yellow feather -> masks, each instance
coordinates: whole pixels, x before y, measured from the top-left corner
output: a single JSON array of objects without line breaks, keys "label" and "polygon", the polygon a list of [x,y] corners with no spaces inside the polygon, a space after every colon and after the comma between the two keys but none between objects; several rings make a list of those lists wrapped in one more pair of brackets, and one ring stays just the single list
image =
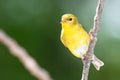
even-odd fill
[{"label": "yellow feather", "polygon": [[[78,23],[77,19],[74,15],[70,14],[66,14],[62,16],[62,21],[64,22],[61,22],[62,24],[61,39],[62,43],[71,51],[74,56],[81,58],[86,52],[87,51],[90,39],[90,37],[88,33],[83,29],[82,25]],[[72,19],[70,22],[69,19]],[[77,50],[78,49],[80,50]]]}]

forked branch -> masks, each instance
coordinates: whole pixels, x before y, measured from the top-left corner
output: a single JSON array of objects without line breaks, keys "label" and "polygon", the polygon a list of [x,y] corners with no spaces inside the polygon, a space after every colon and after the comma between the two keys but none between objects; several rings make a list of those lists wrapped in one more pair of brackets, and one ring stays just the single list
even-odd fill
[{"label": "forked branch", "polygon": [[94,18],[94,24],[93,28],[90,32],[90,34],[92,38],[92,40],[90,42],[88,51],[84,61],[83,60],[84,65],[83,63],[83,69],[82,76],[81,80],[88,80],[89,71],[91,63],[92,57],[94,53],[94,49],[97,39],[97,35],[99,31],[100,27],[100,17],[102,12],[104,0],[99,0],[98,5],[96,9],[96,14]]}]

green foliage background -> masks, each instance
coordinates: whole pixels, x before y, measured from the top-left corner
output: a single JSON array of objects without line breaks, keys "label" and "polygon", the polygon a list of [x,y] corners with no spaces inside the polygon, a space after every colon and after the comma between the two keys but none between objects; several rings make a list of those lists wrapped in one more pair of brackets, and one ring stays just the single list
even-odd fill
[{"label": "green foliage background", "polygon": [[[0,0],[0,28],[4,30],[7,34],[13,38],[22,46],[28,51],[30,55],[34,57],[40,65],[48,71],[53,79],[56,80],[80,80],[82,71],[82,64],[81,60],[78,59],[71,55],[69,51],[64,47],[59,38],[61,29],[60,21],[61,17],[64,13],[72,13],[76,15],[78,17],[79,21],[85,28],[88,32],[93,25],[93,19],[95,14],[95,10],[97,5],[97,0],[90,0],[92,1],[86,0]],[[98,41],[95,49],[95,53],[100,59],[104,61],[105,65],[106,66],[102,67],[100,71],[96,71],[93,66],[91,66],[89,78],[89,80],[120,80],[120,75],[119,77],[120,71],[120,38],[120,26],[120,14],[120,8],[119,10],[120,4],[119,6],[120,1],[118,0],[105,0],[104,7],[101,19],[101,28],[98,37]],[[2,44],[0,44],[0,80],[38,80],[30,74],[19,61],[19,60],[11,55],[10,54],[9,50]]]}]

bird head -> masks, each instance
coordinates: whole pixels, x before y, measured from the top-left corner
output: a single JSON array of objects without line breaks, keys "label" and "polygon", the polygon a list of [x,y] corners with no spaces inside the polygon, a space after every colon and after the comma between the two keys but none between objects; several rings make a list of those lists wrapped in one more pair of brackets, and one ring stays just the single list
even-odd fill
[{"label": "bird head", "polygon": [[78,21],[76,17],[72,14],[64,14],[62,17],[61,22],[59,22],[63,25],[74,25],[78,24]]}]

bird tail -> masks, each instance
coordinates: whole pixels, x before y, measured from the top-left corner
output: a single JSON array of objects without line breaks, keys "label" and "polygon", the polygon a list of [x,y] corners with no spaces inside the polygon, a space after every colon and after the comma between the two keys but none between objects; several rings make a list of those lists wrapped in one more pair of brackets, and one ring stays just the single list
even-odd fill
[{"label": "bird tail", "polygon": [[101,67],[105,64],[93,54],[92,61],[92,63],[96,69],[96,70],[100,70],[100,66]]}]

